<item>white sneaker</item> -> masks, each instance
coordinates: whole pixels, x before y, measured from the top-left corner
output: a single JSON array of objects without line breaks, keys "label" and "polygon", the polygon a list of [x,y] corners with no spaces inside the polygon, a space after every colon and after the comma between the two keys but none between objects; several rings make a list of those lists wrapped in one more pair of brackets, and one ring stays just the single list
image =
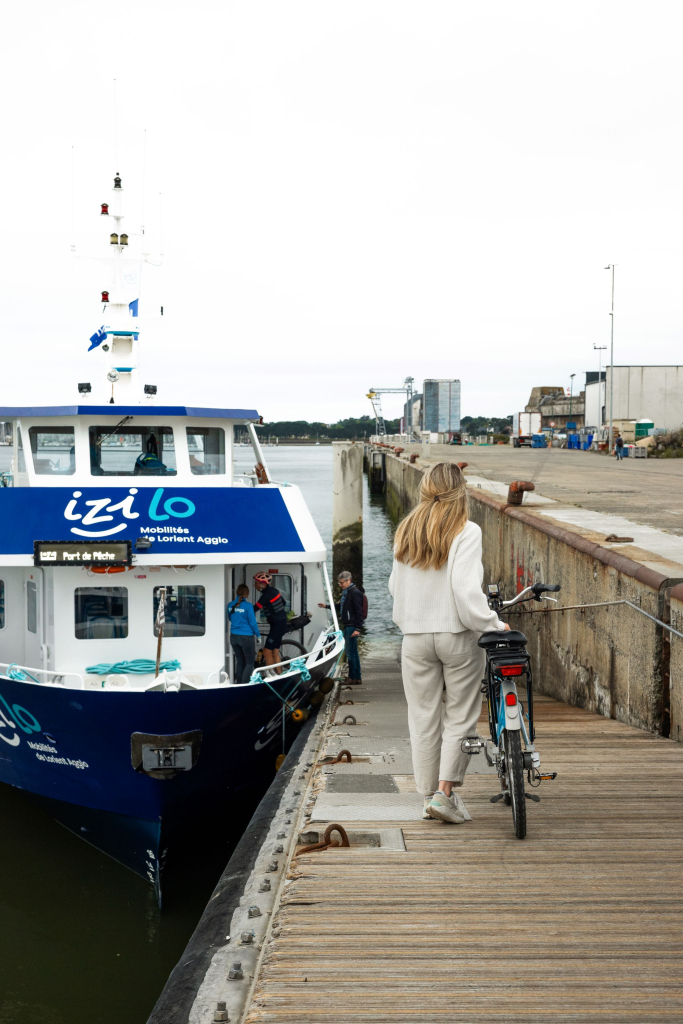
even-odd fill
[{"label": "white sneaker", "polygon": [[428,812],[428,806],[432,800],[433,794],[423,796],[423,813],[422,817],[426,820],[430,820],[431,816]]},{"label": "white sneaker", "polygon": [[437,791],[433,796],[426,808],[426,812],[429,817],[438,820],[454,823],[462,823],[466,820],[462,807],[453,793],[450,797],[441,791]]}]

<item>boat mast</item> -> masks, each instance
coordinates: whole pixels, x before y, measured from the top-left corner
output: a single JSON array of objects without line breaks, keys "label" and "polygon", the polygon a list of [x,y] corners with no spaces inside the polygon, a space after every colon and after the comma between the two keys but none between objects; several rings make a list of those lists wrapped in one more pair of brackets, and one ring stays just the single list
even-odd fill
[{"label": "boat mast", "polygon": [[128,294],[124,284],[124,254],[128,249],[128,235],[122,231],[123,213],[122,180],[117,170],[114,180],[113,190],[114,196],[111,204],[102,204],[101,214],[113,218],[114,230],[110,232],[109,242],[114,264],[114,287],[112,293],[104,292],[102,299],[109,322],[105,326],[107,340],[101,347],[106,365],[106,377],[109,403],[114,404],[140,400],[138,376],[138,343],[139,321],[131,317],[130,303],[138,298],[138,294]]}]

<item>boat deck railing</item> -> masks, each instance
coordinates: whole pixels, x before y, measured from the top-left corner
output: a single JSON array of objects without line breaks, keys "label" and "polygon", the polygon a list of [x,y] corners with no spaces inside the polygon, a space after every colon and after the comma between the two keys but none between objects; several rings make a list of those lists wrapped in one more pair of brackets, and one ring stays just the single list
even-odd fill
[{"label": "boat deck railing", "polygon": [[[196,689],[209,688],[218,685],[234,687],[261,685],[267,681],[279,681],[300,673],[306,678],[310,677],[310,673],[320,662],[338,658],[344,647],[342,632],[325,630],[321,634],[312,650],[277,664],[255,668],[248,683],[242,684],[231,682],[228,673],[222,668],[214,670],[208,675],[205,683]],[[60,685],[72,689],[87,689],[84,674],[73,671],[59,671],[0,662],[0,676],[16,681],[45,685]],[[165,689],[177,691],[182,683],[183,671],[168,672],[164,671],[150,685],[158,685],[162,680]],[[117,688],[136,690],[131,686],[129,677],[124,673],[108,673],[103,682],[103,687],[115,678]],[[142,686],[138,692],[143,692],[151,686]]]},{"label": "boat deck railing", "polygon": [[[0,675],[15,681],[30,682],[41,684],[63,685],[72,688],[85,689],[84,675],[77,672],[63,672],[20,665],[13,663],[0,663]],[[75,684],[66,680],[75,680]]]},{"label": "boat deck railing", "polygon": [[260,685],[266,681],[282,680],[286,677],[305,672],[309,673],[322,660],[328,660],[339,657],[344,647],[344,641],[343,634],[338,630],[324,630],[312,650],[297,657],[280,662],[275,665],[264,665],[255,668],[250,679],[247,684],[230,683],[225,672],[221,674],[226,677],[227,685],[236,686],[247,686]]}]

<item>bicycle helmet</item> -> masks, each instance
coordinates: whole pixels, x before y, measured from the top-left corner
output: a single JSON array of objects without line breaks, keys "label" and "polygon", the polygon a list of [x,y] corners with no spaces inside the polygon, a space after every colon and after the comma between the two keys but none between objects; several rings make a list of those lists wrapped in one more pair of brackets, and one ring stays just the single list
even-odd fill
[{"label": "bicycle helmet", "polygon": [[269,585],[272,581],[272,577],[270,574],[263,572],[255,574],[253,578],[255,582],[261,582]]}]

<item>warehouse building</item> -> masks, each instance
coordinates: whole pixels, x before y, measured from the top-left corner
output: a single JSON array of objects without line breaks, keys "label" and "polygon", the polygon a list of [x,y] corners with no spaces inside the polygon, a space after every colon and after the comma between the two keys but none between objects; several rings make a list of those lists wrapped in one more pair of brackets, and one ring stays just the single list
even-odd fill
[{"label": "warehouse building", "polygon": [[[613,419],[618,421],[647,419],[652,420],[657,428],[680,429],[683,424],[683,366],[674,365],[662,366],[633,366],[619,365],[614,367],[613,408]],[[607,366],[599,382],[597,372],[586,373],[585,406],[585,422],[587,426],[599,427],[609,424],[610,378],[610,367]]]}]

